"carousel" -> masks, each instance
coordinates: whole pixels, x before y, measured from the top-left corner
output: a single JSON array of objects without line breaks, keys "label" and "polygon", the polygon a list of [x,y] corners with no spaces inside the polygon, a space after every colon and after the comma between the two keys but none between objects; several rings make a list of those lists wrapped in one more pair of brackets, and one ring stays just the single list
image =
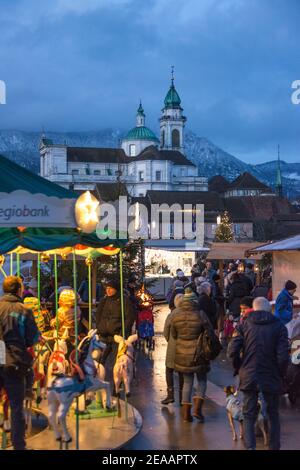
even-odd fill
[{"label": "carousel", "polygon": [[[119,448],[137,434],[142,424],[140,414],[127,401],[130,377],[123,377],[117,373],[119,365],[115,364],[114,373],[115,385],[119,392],[115,400],[111,395],[111,385],[106,379],[106,371],[100,361],[106,345],[100,341],[93,320],[93,311],[95,307],[96,265],[103,255],[118,256],[121,308],[122,336],[115,337],[119,350],[117,361],[121,359],[125,351],[133,351],[133,344],[137,339],[137,334],[125,339],[123,284],[123,249],[127,240],[113,239],[100,239],[95,231],[98,221],[97,209],[100,202],[89,192],[80,195],[60,187],[1,157],[4,161],[0,178],[0,270],[3,278],[9,275],[21,275],[23,261],[32,262],[37,280],[36,295],[26,297],[24,304],[33,312],[40,334],[40,341],[30,352],[33,358],[33,393],[26,396],[25,405],[27,444],[30,448],[42,450],[73,449],[79,450]],[[1,449],[10,449],[10,406],[5,391],[1,389],[0,410]],[[77,263],[85,261],[87,273],[88,299],[84,306],[89,311],[86,320],[81,322],[81,311],[82,305],[79,301],[77,279]],[[43,266],[51,262],[54,267],[54,282],[53,303],[44,304],[41,293],[41,275]],[[72,264],[72,282],[67,286],[58,286],[59,270],[65,261]]]}]

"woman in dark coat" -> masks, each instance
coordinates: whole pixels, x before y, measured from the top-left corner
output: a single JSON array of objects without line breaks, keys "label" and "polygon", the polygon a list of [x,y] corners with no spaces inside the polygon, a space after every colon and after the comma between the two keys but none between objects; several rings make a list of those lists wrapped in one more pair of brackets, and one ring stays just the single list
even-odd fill
[{"label": "woman in dark coat", "polygon": [[202,422],[204,421],[202,410],[207,384],[207,373],[210,369],[210,362],[203,359],[199,360],[195,363],[194,359],[198,340],[200,333],[211,326],[207,317],[204,312],[199,311],[197,302],[193,301],[190,296],[184,295],[179,307],[174,310],[171,322],[171,334],[176,341],[174,365],[175,370],[183,374],[184,380],[182,398],[184,421],[192,421],[191,411],[192,405],[192,394],[194,378],[195,373],[197,379],[196,394],[193,398],[194,406],[194,411],[193,416],[197,418]]},{"label": "woman in dark coat", "polygon": [[203,311],[207,316],[211,324],[216,331],[217,327],[217,317],[216,304],[215,300],[211,297],[212,291],[212,286],[208,281],[201,283],[197,290],[199,297],[199,310]]},{"label": "woman in dark coat", "polygon": [[249,291],[243,279],[241,279],[238,273],[234,273],[230,279],[231,284],[229,289],[229,293],[227,301],[227,305],[230,311],[233,315],[235,319],[238,319],[240,315],[240,307],[241,299],[246,296],[249,296]]}]

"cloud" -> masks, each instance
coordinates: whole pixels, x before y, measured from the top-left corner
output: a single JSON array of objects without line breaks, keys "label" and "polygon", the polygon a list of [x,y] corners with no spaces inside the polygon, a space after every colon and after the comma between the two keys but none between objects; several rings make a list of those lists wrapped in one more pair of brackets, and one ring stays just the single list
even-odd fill
[{"label": "cloud", "polygon": [[265,149],[272,149],[279,142],[288,149],[288,160],[298,159],[300,107],[291,104],[291,83],[300,77],[300,62],[297,54],[299,33],[300,9],[298,0],[289,0],[289,9],[284,0],[275,0],[271,2],[235,0],[17,0],[1,0],[0,28],[1,32],[0,55],[0,80],[5,80],[7,87],[7,105],[0,107],[0,128],[38,129],[43,125],[50,130],[85,130],[114,126],[128,129],[134,125],[138,99],[142,98],[147,117],[147,125],[158,131],[158,119],[170,81],[170,66],[175,64],[175,82],[188,120],[187,127],[217,143],[232,153],[237,149],[241,155],[253,155],[256,149],[258,161]]}]

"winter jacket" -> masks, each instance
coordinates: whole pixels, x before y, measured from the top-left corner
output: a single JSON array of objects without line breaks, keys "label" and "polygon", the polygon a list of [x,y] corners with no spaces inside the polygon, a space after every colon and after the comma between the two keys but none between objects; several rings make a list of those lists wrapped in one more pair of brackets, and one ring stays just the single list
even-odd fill
[{"label": "winter jacket", "polygon": [[217,327],[217,315],[216,304],[214,300],[206,294],[204,293],[203,293],[199,295],[198,308],[206,314],[210,322],[214,329],[218,328]]},{"label": "winter jacket", "polygon": [[27,372],[27,369],[31,367],[32,363],[32,356],[27,350],[27,348],[32,346],[38,342],[40,335],[31,310],[30,310],[23,305],[21,298],[16,295],[10,294],[5,294],[0,299],[0,338],[4,341],[6,348],[6,364],[4,367],[12,367],[16,369],[24,370],[24,376]]},{"label": "winter jacket", "polygon": [[167,317],[165,321],[163,334],[165,338],[168,343],[167,347],[165,365],[169,368],[174,369],[175,365],[175,353],[176,341],[172,335],[171,334],[171,322],[174,316],[175,309],[172,310],[172,311]]},{"label": "winter jacket", "polygon": [[235,318],[240,316],[240,303],[242,298],[249,295],[249,292],[243,279],[238,279],[232,283],[229,289],[229,293],[227,301],[228,308]]},{"label": "winter jacket", "polygon": [[205,329],[211,327],[206,314],[198,309],[197,303],[192,301],[182,300],[179,307],[172,312],[171,327],[171,334],[176,341],[175,348],[175,352],[174,369],[183,373],[196,373],[194,372],[207,373],[210,369],[210,363],[202,358],[196,365],[193,361],[199,336]]},{"label": "winter jacket", "polygon": [[[122,322],[121,305],[120,292],[110,297],[106,296],[99,302],[96,314],[96,326],[101,340],[107,343],[112,343],[114,335],[122,335]],[[134,322],[136,318],[136,314],[132,304],[127,296],[124,295],[124,306],[125,328],[125,333],[126,337],[130,334]]]},{"label": "winter jacket", "polygon": [[288,290],[284,288],[277,297],[275,307],[275,316],[281,320],[281,321],[284,325],[291,321],[293,316],[293,297],[289,292]]},{"label": "winter jacket", "polygon": [[239,373],[240,385],[240,390],[260,390],[265,393],[278,394],[282,392],[282,379],[285,375],[289,360],[289,348],[287,330],[281,322],[269,312],[261,311],[254,311],[242,322],[238,325],[229,344],[227,353],[228,357],[232,362],[235,371]]}]

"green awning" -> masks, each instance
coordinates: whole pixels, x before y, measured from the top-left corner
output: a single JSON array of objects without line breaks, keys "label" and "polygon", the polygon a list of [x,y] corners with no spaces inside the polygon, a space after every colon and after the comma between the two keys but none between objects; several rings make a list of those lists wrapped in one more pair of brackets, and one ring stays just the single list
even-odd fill
[{"label": "green awning", "polygon": [[16,228],[0,228],[0,254],[5,254],[15,249],[19,246],[32,250],[43,252],[44,251],[52,250],[57,248],[72,247],[76,245],[83,245],[94,248],[100,248],[110,245],[121,248],[126,244],[127,240],[112,240],[108,239],[104,240],[100,240],[95,233],[90,234],[86,234],[76,229],[44,228],[26,228],[24,232],[20,231]]}]

